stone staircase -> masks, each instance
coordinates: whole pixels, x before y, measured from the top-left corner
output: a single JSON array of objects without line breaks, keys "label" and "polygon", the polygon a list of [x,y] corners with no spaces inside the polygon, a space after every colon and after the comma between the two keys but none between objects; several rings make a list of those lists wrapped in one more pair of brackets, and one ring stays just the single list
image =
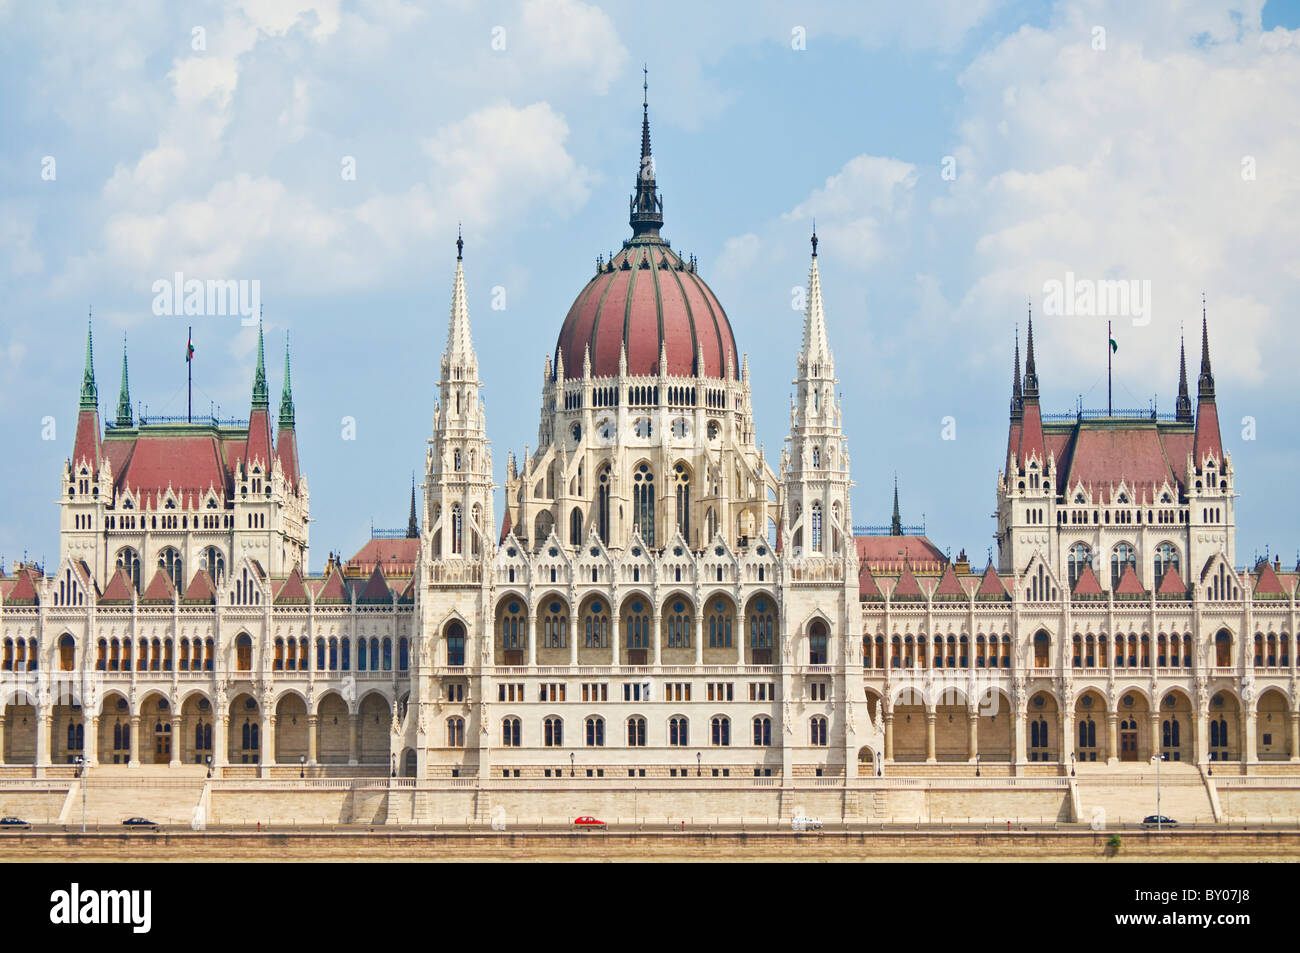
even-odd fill
[{"label": "stone staircase", "polygon": [[[1157,772],[1153,765],[1088,765],[1077,765],[1076,780],[1081,822],[1109,827],[1125,823],[1136,823],[1157,812]],[[1196,765],[1170,761],[1161,766],[1159,781],[1159,812],[1182,823],[1213,822],[1215,812],[1203,778]]]},{"label": "stone staircase", "polygon": [[[115,825],[130,817],[140,816],[162,824],[191,824],[206,787],[206,768],[199,766],[165,769],[163,774],[144,766],[134,769],[91,768],[83,782],[85,786],[85,811],[87,824]],[[68,822],[81,820],[81,805],[79,795],[68,807]]]}]

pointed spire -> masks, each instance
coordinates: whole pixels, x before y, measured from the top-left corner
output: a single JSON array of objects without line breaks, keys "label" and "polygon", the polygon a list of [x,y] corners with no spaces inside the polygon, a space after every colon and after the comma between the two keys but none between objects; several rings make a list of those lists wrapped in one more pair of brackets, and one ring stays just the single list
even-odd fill
[{"label": "pointed spire", "polygon": [[410,506],[408,521],[407,538],[418,538],[419,535],[417,517],[416,491],[415,478],[413,473],[412,480]]},{"label": "pointed spire", "polygon": [[1020,356],[1017,324],[1015,332],[1014,364],[1013,369],[1013,387],[1010,410],[1011,419],[1017,419],[1023,417],[1023,395],[1021,382]]},{"label": "pointed spire", "polygon": [[806,374],[809,368],[815,365],[819,367],[817,376],[830,376],[832,360],[827,340],[824,311],[816,247],[817,239],[814,231],[812,237],[813,250],[810,267],[803,333],[802,350],[803,367],[799,371]]},{"label": "pointed spire", "polygon": [[133,426],[133,418],[129,394],[126,337],[124,333],[123,340],[123,358],[119,401],[116,415],[115,426],[121,428],[129,428]]},{"label": "pointed spire", "polygon": [[473,356],[473,348],[470,331],[469,315],[463,270],[463,239],[458,229],[456,268],[455,272],[448,334],[445,357],[450,362],[469,362]]},{"label": "pointed spire", "polygon": [[279,428],[282,430],[294,428],[294,407],[291,389],[289,338],[288,332],[286,330],[285,341],[285,354],[284,377],[279,414]]},{"label": "pointed spire", "polygon": [[1032,323],[1032,307],[1030,307],[1028,320],[1027,343],[1023,395],[1025,399],[1037,400],[1039,395],[1034,353]]},{"label": "pointed spire", "polygon": [[252,393],[252,404],[254,408],[269,408],[269,400],[264,357],[264,342],[262,316],[259,310],[258,333],[258,344],[255,375]]},{"label": "pointed spire", "polygon": [[629,201],[630,223],[635,238],[643,235],[656,238],[663,223],[662,210],[662,197],[657,195],[654,164],[651,150],[648,117],[648,70],[643,67],[643,117],[640,158],[637,177],[636,190]]},{"label": "pointed spire", "polygon": [[895,536],[903,536],[899,503],[898,490],[897,474],[895,474],[894,483],[894,491],[893,510],[891,521],[890,535]]},{"label": "pointed spire", "polygon": [[84,371],[80,394],[80,406],[82,410],[98,410],[98,394],[94,375],[92,317],[88,314],[88,324]]},{"label": "pointed spire", "polygon": [[1200,374],[1198,381],[1198,395],[1201,400],[1208,399],[1213,400],[1215,396],[1214,380],[1211,368],[1208,339],[1208,326],[1205,305],[1205,298],[1203,293],[1202,310],[1203,323],[1202,328],[1202,352]]},{"label": "pointed spire", "polygon": [[1185,343],[1180,332],[1180,372],[1178,396],[1176,402],[1176,421],[1191,423],[1193,418],[1188,386],[1185,353]]}]

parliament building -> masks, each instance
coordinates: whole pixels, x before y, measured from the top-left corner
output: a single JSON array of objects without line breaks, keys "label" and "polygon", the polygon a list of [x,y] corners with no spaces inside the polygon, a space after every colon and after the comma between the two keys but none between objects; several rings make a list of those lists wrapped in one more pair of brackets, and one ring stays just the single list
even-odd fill
[{"label": "parliament building", "polygon": [[1182,354],[1174,413],[1043,413],[1032,323],[1014,349],[1006,455],[987,469],[996,503],[997,554],[984,566],[949,557],[895,511],[890,526],[854,528],[846,416],[870,413],[837,397],[835,350],[859,318],[825,314],[814,234],[801,339],[791,343],[795,389],[780,459],[767,461],[753,423],[751,367],[718,296],[665,237],[645,112],[629,239],[597,264],[561,322],[554,351],[542,361],[537,446],[494,463],[459,239],[446,333],[422,478],[405,531],[376,531],[354,555],[309,571],[310,492],[300,461],[287,346],[278,412],[273,414],[260,327],[248,420],[148,418],[132,412],[125,352],[115,415],[102,417],[89,330],[75,438],[59,479],[59,561],[15,564],[0,579],[0,752],[7,775],[54,776],[80,757],[93,769],[201,765],[216,778],[381,777],[427,784],[601,780],[611,789],[643,779],[756,778],[775,786],[951,772],[1009,778],[1067,775],[1081,764],[1149,763],[1155,755],[1237,775],[1300,759],[1296,574],[1275,561],[1237,567],[1234,513],[1237,474],[1221,439],[1208,328],[1203,318],[1198,377],[1190,382]]}]

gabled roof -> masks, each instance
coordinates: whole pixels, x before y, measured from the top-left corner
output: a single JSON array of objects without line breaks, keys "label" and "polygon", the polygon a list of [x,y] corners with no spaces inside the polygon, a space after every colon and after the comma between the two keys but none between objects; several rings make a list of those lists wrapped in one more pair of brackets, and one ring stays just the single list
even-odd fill
[{"label": "gabled roof", "polygon": [[315,603],[319,604],[324,603],[334,604],[339,603],[350,603],[351,599],[341,574],[335,565],[316,593]]},{"label": "gabled roof", "polygon": [[900,571],[902,563],[909,562],[915,567],[922,567],[937,570],[948,561],[943,553],[925,536],[909,535],[873,535],[853,537],[860,563],[870,566],[875,571]]},{"label": "gabled roof", "polygon": [[980,599],[995,599],[1010,600],[1010,595],[1005,585],[993,567],[991,560],[984,571],[979,587],[976,592],[976,597]]},{"label": "gabled roof", "polygon": [[1286,592],[1276,572],[1268,562],[1264,561],[1257,570],[1254,592],[1255,597],[1286,597]]},{"label": "gabled roof", "polygon": [[957,576],[953,564],[948,564],[932,596],[936,598],[958,598],[965,599],[969,597],[967,591],[962,585]]},{"label": "gabled roof", "polygon": [[386,575],[406,575],[414,572],[416,564],[419,559],[421,540],[417,538],[372,538],[345,564],[344,571],[349,576],[367,573],[367,569],[379,564],[383,566]]},{"label": "gabled roof", "polygon": [[1157,587],[1157,596],[1186,596],[1187,589],[1177,571],[1171,563],[1167,568]]},{"label": "gabled roof", "polygon": [[99,604],[112,603],[129,604],[133,597],[133,587],[125,568],[119,567],[114,573],[99,600]]},{"label": "gabled roof", "polygon": [[6,603],[13,605],[39,605],[39,585],[32,569],[24,568],[17,573],[14,585],[10,589],[6,596]]},{"label": "gabled roof", "polygon": [[503,517],[501,530],[499,539],[499,543],[504,543],[511,531],[512,527],[512,520],[510,508],[507,506]]},{"label": "gabled roof", "polygon": [[904,599],[923,599],[925,595],[912,571],[910,562],[905,562],[902,573],[898,579],[891,593],[891,600]]},{"label": "gabled roof", "polygon": [[208,571],[204,569],[199,569],[192,578],[184,594],[183,601],[192,604],[215,604],[217,595],[216,588]]},{"label": "gabled roof", "polygon": [[392,599],[392,594],[380,565],[377,562],[368,580],[357,596],[358,603],[390,603]]},{"label": "gabled roof", "polygon": [[1073,589],[1073,596],[1098,597],[1104,596],[1104,592],[1094,571],[1089,563],[1085,563],[1083,569],[1080,573]]},{"label": "gabled roof", "polygon": [[169,603],[174,601],[176,593],[176,588],[171,579],[163,569],[159,568],[146,588],[141,598],[140,602]]},{"label": "gabled roof", "polygon": [[1130,562],[1125,564],[1125,568],[1118,584],[1114,589],[1114,594],[1118,596],[1140,596],[1146,594],[1136,573],[1134,564]]},{"label": "gabled roof", "polygon": [[883,595],[875,578],[867,564],[863,562],[859,575],[859,599],[883,600]]},{"label": "gabled roof", "polygon": [[306,605],[309,600],[308,593],[300,572],[295,566],[273,597],[274,604]]},{"label": "gabled roof", "polygon": [[413,575],[407,582],[400,594],[398,600],[398,604],[413,604],[415,600],[415,576]]}]

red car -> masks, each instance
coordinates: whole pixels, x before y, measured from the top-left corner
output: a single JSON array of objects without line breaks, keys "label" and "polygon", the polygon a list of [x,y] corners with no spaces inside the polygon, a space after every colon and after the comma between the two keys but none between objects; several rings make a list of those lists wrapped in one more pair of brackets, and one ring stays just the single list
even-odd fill
[{"label": "red car", "polygon": [[573,822],[576,828],[587,830],[593,829],[606,830],[607,828],[606,822],[591,816],[582,816],[577,818]]}]

